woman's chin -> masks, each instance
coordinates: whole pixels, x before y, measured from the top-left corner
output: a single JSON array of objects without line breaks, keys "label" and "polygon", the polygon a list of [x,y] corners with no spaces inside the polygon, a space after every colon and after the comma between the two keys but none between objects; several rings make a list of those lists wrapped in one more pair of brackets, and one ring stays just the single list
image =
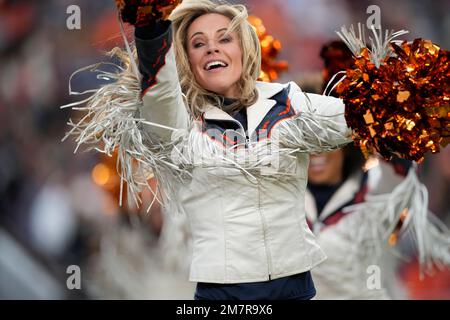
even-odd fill
[{"label": "woman's chin", "polygon": [[232,86],[226,86],[222,85],[212,86],[210,85],[208,89],[207,87],[207,90],[221,96],[224,96],[230,98],[236,98],[238,97],[234,95],[236,94],[233,94]]},{"label": "woman's chin", "polygon": [[309,169],[309,175],[308,179],[310,183],[318,185],[323,184],[327,184],[330,180],[330,179],[326,173],[325,170],[313,170]]}]

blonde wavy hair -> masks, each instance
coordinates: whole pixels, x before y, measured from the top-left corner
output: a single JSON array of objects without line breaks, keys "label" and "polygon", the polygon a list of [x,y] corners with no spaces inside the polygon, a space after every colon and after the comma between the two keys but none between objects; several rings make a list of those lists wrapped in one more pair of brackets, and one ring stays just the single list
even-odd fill
[{"label": "blonde wavy hair", "polygon": [[256,81],[260,73],[261,65],[261,50],[258,37],[254,29],[248,21],[248,14],[245,5],[234,5],[228,4],[223,1],[219,3],[215,3],[209,0],[184,0],[172,13],[169,18],[172,22],[173,26],[174,47],[181,88],[187,99],[189,109],[195,118],[200,118],[208,105],[213,104],[220,105],[222,98],[216,94],[206,90],[199,85],[195,78],[190,66],[187,51],[187,38],[188,28],[195,19],[205,14],[212,13],[220,14],[229,18],[231,22],[227,32],[236,32],[239,38],[242,54],[243,73],[237,83],[240,94],[238,101],[232,104],[230,108],[232,112],[251,105],[257,100]]}]

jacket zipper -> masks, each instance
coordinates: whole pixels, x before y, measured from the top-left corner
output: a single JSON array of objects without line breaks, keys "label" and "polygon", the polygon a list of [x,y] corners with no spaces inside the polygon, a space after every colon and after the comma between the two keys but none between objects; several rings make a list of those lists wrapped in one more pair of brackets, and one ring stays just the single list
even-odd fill
[{"label": "jacket zipper", "polygon": [[272,263],[270,250],[267,241],[267,227],[266,222],[261,210],[261,195],[260,184],[258,181],[258,211],[261,217],[262,222],[263,226],[263,231],[264,245],[266,253],[267,262],[268,266],[268,272],[269,280],[271,280],[272,268]]},{"label": "jacket zipper", "polygon": [[[269,280],[271,280],[272,270],[272,263],[270,250],[268,246],[267,239],[267,227],[266,222],[261,210],[261,195],[260,184],[258,181],[258,211],[260,215],[263,226],[263,230],[264,246],[265,248],[268,267],[268,274]],[[247,148],[250,146],[250,140],[245,131],[243,127],[239,121],[229,119],[224,121],[230,121],[237,124],[241,130],[241,131],[245,136],[245,144]]]}]

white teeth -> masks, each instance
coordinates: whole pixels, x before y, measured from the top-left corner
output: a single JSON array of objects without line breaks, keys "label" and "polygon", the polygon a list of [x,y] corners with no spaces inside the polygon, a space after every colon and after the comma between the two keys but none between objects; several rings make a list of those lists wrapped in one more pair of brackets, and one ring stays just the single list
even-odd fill
[{"label": "white teeth", "polygon": [[319,157],[311,157],[310,162],[310,164],[316,166],[320,165],[324,165],[328,162],[326,162],[326,158],[324,157],[323,157],[317,156]]},{"label": "white teeth", "polygon": [[214,66],[220,66],[225,67],[228,65],[225,62],[217,60],[218,61],[212,61],[206,64],[204,68],[207,70],[209,70]]}]

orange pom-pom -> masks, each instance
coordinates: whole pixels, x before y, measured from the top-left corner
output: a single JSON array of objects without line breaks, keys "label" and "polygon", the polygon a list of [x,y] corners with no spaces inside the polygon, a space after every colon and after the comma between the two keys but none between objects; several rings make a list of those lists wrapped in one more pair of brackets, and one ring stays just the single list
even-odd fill
[{"label": "orange pom-pom", "polygon": [[280,73],[288,69],[288,65],[286,61],[276,61],[277,57],[281,49],[281,43],[268,34],[266,29],[261,19],[255,16],[249,16],[248,19],[249,23],[253,26],[258,36],[261,46],[261,73],[258,80],[269,82],[276,80],[278,78]]},{"label": "orange pom-pom", "polygon": [[143,25],[147,24],[151,21],[160,20],[166,20],[174,9],[183,1],[181,0],[115,0],[117,8],[120,12],[122,20],[125,22],[135,25]]},{"label": "orange pom-pom", "polygon": [[343,98],[346,105],[346,118],[348,125],[354,130],[354,139],[357,144],[364,145],[370,153],[378,152],[386,159],[390,159],[394,155],[402,158],[421,162],[427,152],[437,153],[440,149],[440,145],[444,145],[448,142],[450,135],[450,52],[441,49],[430,41],[417,39],[412,43],[403,42],[401,45],[391,44],[394,54],[386,57],[378,67],[372,62],[368,48],[363,48],[360,55],[355,59],[356,68],[347,71],[347,75],[337,88],[337,93]]}]

